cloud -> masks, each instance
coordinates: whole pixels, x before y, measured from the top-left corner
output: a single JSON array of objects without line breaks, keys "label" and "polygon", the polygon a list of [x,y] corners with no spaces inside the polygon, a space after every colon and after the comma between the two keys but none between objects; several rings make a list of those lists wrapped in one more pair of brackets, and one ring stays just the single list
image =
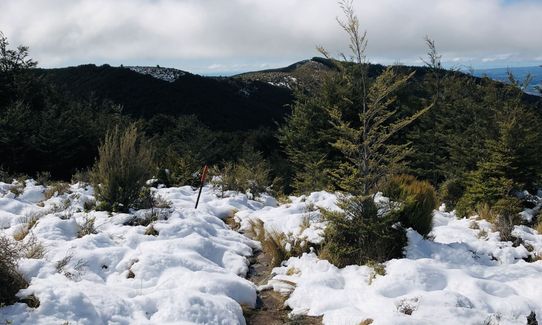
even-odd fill
[{"label": "cloud", "polygon": [[[256,65],[290,61],[316,56],[315,45],[323,45],[333,53],[346,51],[346,38],[334,18],[341,15],[339,5],[331,0],[62,0],[1,0],[0,5],[0,28],[12,43],[30,45],[32,57],[40,61],[40,65],[49,67],[94,62],[171,65],[184,69],[191,66],[204,71]],[[423,36],[431,35],[446,60],[469,63],[506,62],[512,57],[521,61],[536,61],[542,53],[542,44],[539,40],[542,23],[542,2],[533,0],[356,0],[355,5],[362,27],[367,30],[369,39],[368,55],[373,61],[413,63],[426,52]]]}]

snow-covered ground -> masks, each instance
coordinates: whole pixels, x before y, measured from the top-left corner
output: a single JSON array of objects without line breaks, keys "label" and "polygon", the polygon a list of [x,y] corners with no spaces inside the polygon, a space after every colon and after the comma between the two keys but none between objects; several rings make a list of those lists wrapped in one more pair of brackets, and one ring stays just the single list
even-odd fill
[{"label": "snow-covered ground", "polygon": [[[248,200],[243,194],[219,200],[209,188],[204,190],[198,211],[193,208],[197,193],[189,187],[158,189],[158,195],[172,203],[172,208],[160,211],[162,218],[153,224],[159,236],[145,235],[146,227],[123,225],[134,216],[127,214],[109,214],[105,212],[84,212],[84,203],[93,200],[92,188],[72,185],[70,194],[65,194],[43,201],[43,187],[28,181],[24,192],[17,197],[9,191],[10,185],[0,183],[0,227],[5,235],[12,236],[31,216],[40,218],[24,240],[37,239],[45,246],[46,254],[42,259],[22,259],[20,269],[31,285],[19,295],[34,294],[40,301],[39,309],[31,309],[20,303],[0,309],[0,322],[11,321],[15,324],[108,324],[245,324],[240,304],[254,306],[256,299],[256,287],[244,277],[248,269],[248,257],[259,244],[230,229],[220,218],[226,216],[234,209],[261,209],[263,204]],[[88,218],[95,218],[96,233],[78,238],[78,231]],[[151,211],[137,211],[140,216]],[[60,260],[66,262],[65,266],[59,267]]]},{"label": "snow-covered ground", "polygon": [[[171,208],[158,210],[159,220],[152,223],[159,235],[145,235],[146,226],[125,225],[135,217],[143,218],[151,211],[143,210],[130,214],[108,214],[104,212],[84,211],[85,203],[94,200],[90,186],[71,185],[70,192],[44,200],[44,188],[28,180],[24,192],[17,197],[9,191],[12,184],[0,183],[0,227],[5,235],[12,236],[31,218],[40,218],[24,240],[38,240],[46,247],[44,258],[21,260],[20,269],[31,285],[19,295],[35,294],[41,305],[34,310],[21,303],[0,308],[0,322],[11,321],[16,324],[131,324],[245,324],[240,305],[255,306],[257,288],[244,277],[248,270],[248,258],[260,245],[228,227],[222,220],[232,213],[241,226],[241,232],[251,227],[251,220],[261,219],[267,231],[285,232],[287,238],[300,239],[308,245],[321,243],[325,225],[318,208],[337,209],[335,195],[323,191],[300,197],[290,197],[291,202],[280,205],[272,197],[264,196],[257,201],[248,199],[246,195],[231,192],[223,199],[210,187],[205,187],[198,211],[193,208],[197,193],[189,187],[155,189],[157,194],[171,203]],[[357,324],[371,318],[374,324],[526,324],[526,317],[533,311],[542,322],[542,261],[526,262],[524,258],[542,256],[542,236],[526,226],[516,226],[514,233],[523,243],[502,242],[485,220],[457,219],[453,213],[435,211],[433,239],[424,239],[414,231],[409,231],[405,258],[392,260],[384,264],[386,275],[378,275],[373,268],[366,266],[349,266],[339,269],[311,253],[289,259],[273,271],[274,276],[262,290],[272,288],[288,296],[286,303],[294,314],[323,315],[324,324]],[[78,238],[78,232],[85,221],[95,217],[96,233]],[[67,259],[66,265],[59,268],[59,262]]]}]

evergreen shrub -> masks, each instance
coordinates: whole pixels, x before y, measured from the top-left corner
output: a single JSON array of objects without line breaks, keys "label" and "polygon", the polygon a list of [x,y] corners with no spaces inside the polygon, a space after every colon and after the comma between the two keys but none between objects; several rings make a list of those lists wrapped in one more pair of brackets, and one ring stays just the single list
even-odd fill
[{"label": "evergreen shrub", "polygon": [[333,264],[339,267],[354,264],[381,263],[393,258],[400,258],[403,254],[403,248],[407,242],[405,232],[398,222],[397,215],[390,213],[379,215],[379,210],[374,201],[372,196],[357,196],[353,197],[340,199],[339,204],[344,212],[323,211],[324,216],[329,223],[324,232],[324,243],[320,257],[328,260]]},{"label": "evergreen shrub", "polygon": [[150,176],[153,168],[153,151],[147,140],[140,135],[136,126],[132,124],[122,131],[117,127],[107,133],[104,141],[99,148],[99,156],[91,172],[91,181],[94,187],[97,199],[100,201],[100,208],[110,211],[115,211],[126,212],[138,202],[142,190]]}]

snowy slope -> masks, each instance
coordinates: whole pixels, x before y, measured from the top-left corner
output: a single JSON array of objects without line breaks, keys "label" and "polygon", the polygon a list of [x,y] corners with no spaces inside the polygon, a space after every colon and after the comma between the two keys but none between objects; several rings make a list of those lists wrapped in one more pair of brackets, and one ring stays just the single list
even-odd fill
[{"label": "snowy slope", "polygon": [[[268,285],[257,288],[244,277],[248,270],[248,258],[260,245],[228,227],[222,220],[233,213],[242,230],[250,228],[250,220],[261,219],[266,229],[286,233],[287,237],[301,239],[308,245],[321,243],[325,223],[318,208],[337,209],[335,193],[317,192],[307,196],[290,197],[290,203],[279,205],[273,197],[265,196],[256,201],[248,199],[246,195],[230,192],[222,199],[211,188],[205,187],[198,211],[193,209],[196,192],[189,187],[153,189],[159,196],[172,203],[172,207],[159,210],[160,219],[153,224],[159,236],[145,235],[146,226],[124,225],[135,217],[144,218],[150,211],[142,210],[129,214],[112,214],[84,210],[85,203],[94,200],[92,188],[77,184],[71,186],[70,192],[44,201],[44,188],[28,180],[24,192],[17,197],[9,191],[13,184],[0,183],[0,226],[4,235],[13,235],[30,216],[40,218],[25,240],[36,238],[46,246],[46,255],[40,259],[23,259],[20,264],[21,271],[31,284],[18,295],[34,294],[40,301],[40,307],[32,309],[21,303],[0,308],[0,322],[11,321],[16,324],[61,324],[67,321],[74,324],[245,324],[240,305],[255,306],[257,290],[275,289],[287,296],[286,303],[294,314],[323,315],[324,324],[357,324],[370,318],[374,324],[525,324],[527,315],[534,311],[542,322],[542,259],[528,264],[524,258],[542,256],[542,236],[526,226],[517,226],[513,234],[523,239],[523,243],[501,242],[489,223],[478,219],[457,219],[453,213],[435,211],[433,239],[424,239],[414,231],[409,231],[405,258],[385,262],[385,275],[378,275],[373,268],[366,266],[349,266],[339,269],[311,253],[290,259],[274,270]],[[78,238],[77,233],[88,218],[95,218],[97,233]],[[68,257],[67,264],[59,269],[59,263]]]},{"label": "snowy slope", "polygon": [[[247,258],[259,244],[229,229],[220,218],[229,214],[232,209],[261,209],[263,204],[248,200],[244,195],[218,200],[210,189],[205,189],[199,209],[194,211],[195,192],[189,187],[156,190],[163,198],[173,203],[172,209],[160,213],[168,219],[158,220],[154,226],[159,233],[158,237],[145,235],[145,227],[122,225],[133,217],[127,214],[114,214],[110,216],[105,212],[83,212],[84,202],[94,199],[91,187],[71,186],[71,193],[52,198],[39,205],[44,188],[28,181],[24,193],[18,197],[7,191],[10,185],[0,183],[0,224],[5,234],[12,235],[20,227],[26,216],[40,216],[27,239],[34,236],[45,245],[47,253],[43,259],[23,259],[20,266],[22,272],[30,282],[30,286],[20,292],[21,296],[33,293],[40,301],[40,307],[34,310],[21,303],[0,309],[0,322],[7,320],[17,324],[61,324],[65,322],[80,324],[190,324],[245,324],[240,305],[254,306],[256,299],[255,285],[243,278],[249,268]],[[78,238],[77,233],[86,218],[96,218],[95,222],[97,233]],[[66,266],[57,271],[58,262],[70,256]],[[134,278],[127,276],[132,271]],[[141,214],[149,211],[137,211]]]}]

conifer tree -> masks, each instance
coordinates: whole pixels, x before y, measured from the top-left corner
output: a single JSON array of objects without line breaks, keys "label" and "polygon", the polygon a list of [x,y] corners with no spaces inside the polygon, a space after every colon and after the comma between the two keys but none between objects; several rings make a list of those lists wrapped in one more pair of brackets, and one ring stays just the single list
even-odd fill
[{"label": "conifer tree", "polygon": [[408,158],[408,164],[412,173],[420,177],[428,180],[433,184],[437,184],[445,178],[445,171],[442,167],[446,159],[447,154],[446,147],[442,145],[446,132],[445,123],[442,119],[446,103],[444,102],[445,88],[449,86],[452,77],[448,71],[442,68],[441,57],[436,47],[435,41],[426,36],[425,41],[428,47],[427,58],[422,60],[425,64],[426,72],[423,78],[420,91],[427,91],[427,98],[421,97],[421,103],[434,106],[414,123],[407,134],[408,140],[412,142],[413,151]]},{"label": "conifer tree", "polygon": [[486,158],[480,161],[477,169],[468,175],[466,192],[459,204],[460,211],[464,214],[473,209],[479,204],[484,203],[492,206],[499,200],[513,194],[514,190],[533,190],[539,185],[542,165],[542,138],[540,117],[522,106],[522,90],[528,82],[518,82],[511,75],[510,82],[516,88],[508,90],[516,93],[515,97],[503,101],[499,101],[500,105],[495,108],[495,128],[497,132],[496,137],[486,137]]},{"label": "conifer tree", "polygon": [[330,133],[332,129],[325,107],[327,106],[337,89],[329,79],[315,97],[304,93],[300,89],[296,93],[296,100],[293,105],[291,114],[284,125],[278,130],[278,138],[295,170],[293,187],[298,192],[302,193],[331,188],[331,180],[327,172],[332,164],[333,156],[333,149],[330,144],[332,138]]},{"label": "conifer tree", "polygon": [[[345,96],[326,108],[338,137],[332,145],[345,156],[338,167],[331,173],[337,180],[340,188],[354,194],[367,195],[374,191],[377,184],[386,176],[399,170],[409,150],[409,144],[394,144],[389,141],[391,137],[429,110],[430,106],[416,112],[412,115],[402,118],[395,117],[397,110],[394,105],[396,99],[395,92],[406,84],[414,73],[403,75],[397,74],[393,67],[388,67],[371,83],[368,76],[368,64],[365,52],[367,41],[366,33],[360,32],[358,19],[354,12],[351,2],[341,2],[347,21],[338,21],[349,37],[351,54],[349,58],[343,55],[346,62],[335,61],[339,69],[339,77],[344,89]],[[319,49],[328,59],[332,59],[324,49]]]}]

